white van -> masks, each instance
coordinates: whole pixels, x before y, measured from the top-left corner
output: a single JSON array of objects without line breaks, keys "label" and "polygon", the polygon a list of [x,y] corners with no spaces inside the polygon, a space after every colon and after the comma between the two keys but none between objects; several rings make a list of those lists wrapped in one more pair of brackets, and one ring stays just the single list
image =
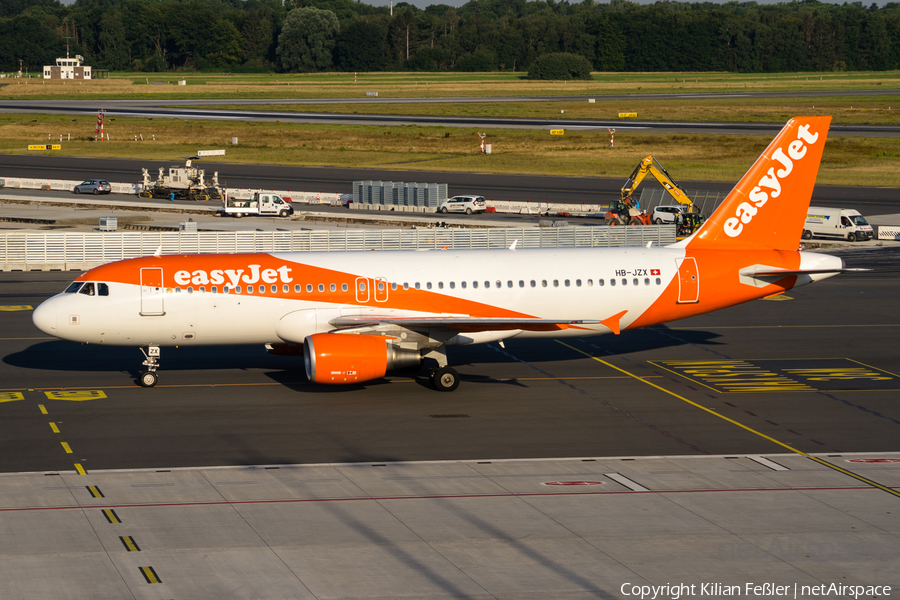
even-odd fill
[{"label": "white van", "polygon": [[808,212],[802,236],[806,240],[816,237],[827,237],[845,239],[851,242],[856,241],[865,241],[874,238],[874,230],[857,210],[850,209],[828,208],[810,206]]},{"label": "white van", "polygon": [[457,212],[471,214],[486,211],[486,203],[483,196],[467,195],[463,195],[453,197],[444,201],[438,208],[438,212],[445,214],[449,212]]}]

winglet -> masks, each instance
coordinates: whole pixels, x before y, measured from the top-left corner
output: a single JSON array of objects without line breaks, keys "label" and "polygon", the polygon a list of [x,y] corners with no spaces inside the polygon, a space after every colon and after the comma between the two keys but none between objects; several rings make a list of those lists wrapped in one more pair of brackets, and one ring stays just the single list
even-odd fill
[{"label": "winglet", "polygon": [[759,249],[796,250],[801,236],[830,123],[832,117],[795,117],[788,122],[713,214],[696,233],[680,244],[692,249]]},{"label": "winglet", "polygon": [[616,335],[620,335],[620,319],[629,311],[625,310],[604,320],[601,320],[600,323],[608,328]]}]

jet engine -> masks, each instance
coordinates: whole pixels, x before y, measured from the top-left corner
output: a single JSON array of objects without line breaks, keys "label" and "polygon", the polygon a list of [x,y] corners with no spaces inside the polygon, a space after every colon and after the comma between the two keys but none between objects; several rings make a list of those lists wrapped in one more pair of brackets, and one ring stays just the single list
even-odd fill
[{"label": "jet engine", "polygon": [[422,358],[418,351],[396,348],[386,336],[356,334],[317,333],[304,338],[304,360],[307,377],[310,381],[322,384],[348,384],[366,381],[382,377],[389,370],[411,367],[421,364]]}]

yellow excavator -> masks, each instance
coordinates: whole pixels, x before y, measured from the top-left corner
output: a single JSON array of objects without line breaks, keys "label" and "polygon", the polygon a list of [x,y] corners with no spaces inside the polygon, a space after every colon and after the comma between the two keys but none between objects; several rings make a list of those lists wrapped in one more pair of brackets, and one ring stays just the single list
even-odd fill
[{"label": "yellow excavator", "polygon": [[626,181],[621,190],[621,204],[618,208],[627,212],[619,215],[624,223],[634,223],[638,221],[644,224],[651,224],[650,217],[637,210],[633,197],[633,193],[648,174],[653,175],[668,193],[680,204],[685,208],[683,218],[676,220],[680,235],[690,235],[703,221],[702,216],[694,212],[694,204],[683,188],[671,179],[667,171],[654,156],[648,156],[640,162]]}]

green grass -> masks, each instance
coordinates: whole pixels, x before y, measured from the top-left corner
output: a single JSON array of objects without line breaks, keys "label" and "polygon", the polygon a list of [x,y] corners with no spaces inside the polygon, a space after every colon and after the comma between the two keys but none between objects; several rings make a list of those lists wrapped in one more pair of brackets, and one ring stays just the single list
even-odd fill
[{"label": "green grass", "polygon": [[[61,150],[42,154],[74,156],[129,158],[177,162],[201,149],[226,148],[227,157],[203,159],[209,170],[228,171],[217,163],[259,163],[316,166],[346,166],[408,170],[431,170],[488,173],[522,173],[571,176],[619,177],[624,181],[641,159],[648,155],[656,156],[676,180],[737,181],[771,140],[769,136],[738,136],[617,132],[615,148],[609,148],[607,131],[567,131],[564,136],[550,136],[546,130],[489,130],[487,140],[493,144],[493,155],[481,155],[475,129],[408,126],[312,125],[285,123],[123,118],[107,119],[106,128],[112,142],[92,142],[95,118],[9,114],[0,116],[0,152],[28,154],[27,145],[57,141],[60,135],[72,134],[72,141],[63,141]],[[827,142],[818,181],[823,184],[900,186],[900,139],[831,137]],[[234,135],[241,141],[237,147],[229,144]],[[132,141],[135,135],[143,135],[145,141]],[[141,178],[138,170],[132,180]]]}]

